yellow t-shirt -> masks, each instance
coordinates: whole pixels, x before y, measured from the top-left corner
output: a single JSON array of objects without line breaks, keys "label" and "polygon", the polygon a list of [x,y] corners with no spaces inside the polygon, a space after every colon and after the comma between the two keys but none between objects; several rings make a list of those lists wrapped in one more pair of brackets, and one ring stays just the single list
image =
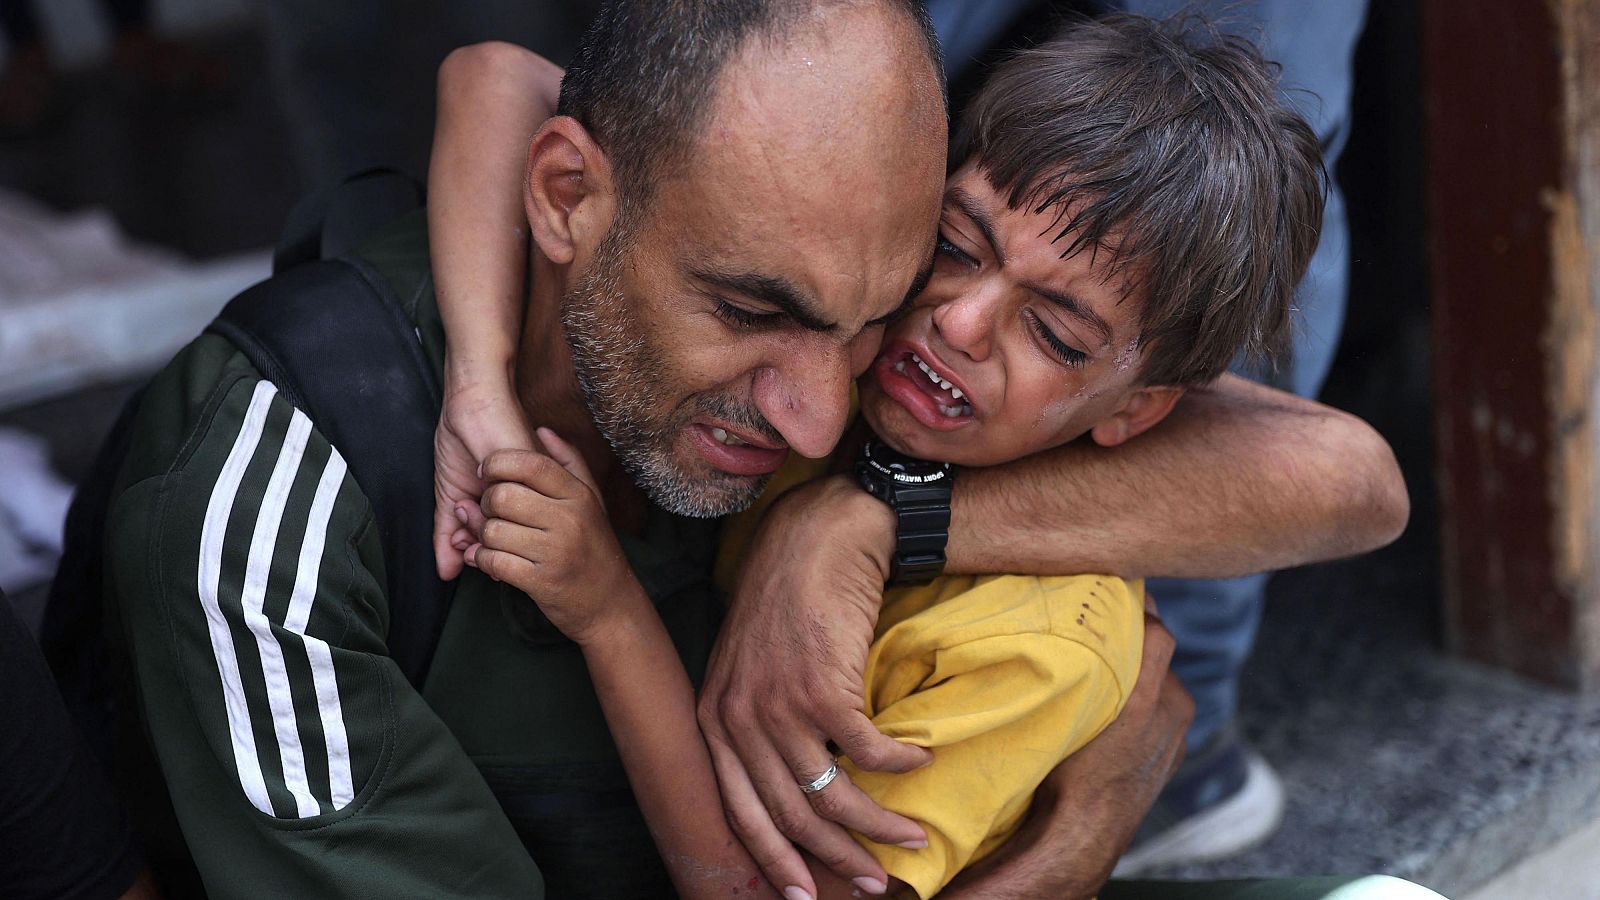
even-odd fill
[{"label": "yellow t-shirt", "polygon": [[[1142,654],[1143,583],[1098,575],[1059,577],[951,575],[924,586],[894,589],[886,594],[865,674],[867,715],[885,735],[932,749],[934,762],[905,774],[865,772],[841,758],[840,767],[881,806],[919,822],[928,833],[929,847],[918,851],[878,844],[857,836],[890,875],[906,883],[922,898],[931,897],[964,868],[990,853],[1017,829],[1040,782],[1061,761],[1092,739],[1119,714],[1136,679]],[[757,514],[779,492],[823,470],[817,462],[800,460],[781,471],[757,508],[729,522],[724,534],[719,571],[727,584],[745,550]]]}]

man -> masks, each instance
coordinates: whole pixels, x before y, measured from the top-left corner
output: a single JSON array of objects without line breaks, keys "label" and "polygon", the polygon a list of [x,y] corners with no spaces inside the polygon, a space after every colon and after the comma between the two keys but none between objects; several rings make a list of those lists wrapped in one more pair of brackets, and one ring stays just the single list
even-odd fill
[{"label": "man", "polygon": [[[170,809],[142,808],[155,862],[169,874],[191,861],[210,895],[437,895],[599,897],[662,896],[665,885],[578,656],[532,613],[532,603],[475,572],[462,577],[421,692],[404,681],[385,649],[390,620],[383,555],[366,498],[334,446],[224,339],[202,336],[153,381],[141,406],[107,532],[110,580],[153,776],[164,780]],[[702,672],[719,616],[707,569],[716,534],[712,517],[747,505],[788,450],[825,455],[844,428],[850,380],[875,350],[876,326],[915,294],[931,255],[944,171],[944,117],[935,47],[914,2],[610,3],[563,87],[561,113],[534,138],[525,199],[533,245],[529,314],[518,358],[518,395],[530,417],[569,438],[592,462],[632,566],[655,600],[692,674]],[[1304,545],[1275,546],[1263,521],[1287,506],[1325,513],[1354,494],[1386,511],[1362,517],[1361,546],[1393,529],[1387,454],[1359,427],[1301,409],[1278,413],[1274,426],[1341,446],[1310,461],[1351,475],[1244,505],[1256,558],[1326,554],[1348,538],[1308,525]],[[999,533],[1019,502],[1017,484],[1043,484],[1042,522],[1071,520],[1044,461],[962,493],[952,559],[1020,570],[1030,563],[972,536]],[[425,274],[426,238],[404,222],[362,251],[408,300],[424,351],[437,370],[444,338]],[[1195,408],[1211,435],[1259,438],[1236,397]],[[851,877],[874,875],[855,855],[828,852],[823,856]],[[1225,492],[1204,476],[1170,489],[1173,497]],[[1108,868],[1117,847],[1062,867]],[[1031,885],[1022,867],[991,876]],[[1230,448],[1200,461],[1226,471]],[[862,510],[862,496],[837,498],[841,509]],[[1034,546],[1033,561],[1060,562]],[[881,522],[875,509],[850,520]]]}]

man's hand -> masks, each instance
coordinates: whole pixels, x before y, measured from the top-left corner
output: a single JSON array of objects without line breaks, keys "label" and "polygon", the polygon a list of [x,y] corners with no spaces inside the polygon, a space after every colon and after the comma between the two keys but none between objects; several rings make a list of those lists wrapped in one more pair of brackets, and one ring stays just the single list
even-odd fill
[{"label": "man's hand", "polygon": [[1139,677],[1121,715],[1096,738],[1059,765],[1039,788],[1028,821],[1002,848],[958,876],[941,896],[950,900],[999,900],[1091,898],[1099,891],[1158,795],[1184,757],[1184,736],[1195,710],[1192,699],[1168,669],[1174,642],[1147,599],[1144,651]]},{"label": "man's hand", "polygon": [[730,825],[774,885],[811,885],[796,843],[845,878],[884,881],[884,871],[843,828],[851,828],[881,843],[926,846],[926,835],[914,822],[881,809],[842,774],[824,789],[808,795],[798,787],[825,772],[832,762],[828,741],[865,770],[907,771],[931,760],[929,751],[882,736],[863,713],[864,669],[881,602],[894,519],[885,506],[841,477],[813,481],[783,496],[766,515],[748,554],[702,690],[697,715],[714,763]]},{"label": "man's hand", "polygon": [[496,450],[484,463],[482,477],[489,483],[482,500],[481,545],[467,550],[467,561],[497,580],[511,584],[527,594],[566,637],[585,646],[618,618],[649,605],[634,577],[607,518],[598,487],[580,454],[548,428],[538,428],[537,436],[546,451]]},{"label": "man's hand", "polygon": [[492,452],[503,449],[530,450],[535,446],[508,379],[482,378],[471,380],[452,375],[447,365],[444,405],[435,437],[435,484],[436,506],[434,530],[434,548],[439,575],[447,581],[456,578],[462,570],[465,553],[478,539],[461,521],[457,509],[466,505],[475,511],[486,485],[479,475],[480,465]]}]

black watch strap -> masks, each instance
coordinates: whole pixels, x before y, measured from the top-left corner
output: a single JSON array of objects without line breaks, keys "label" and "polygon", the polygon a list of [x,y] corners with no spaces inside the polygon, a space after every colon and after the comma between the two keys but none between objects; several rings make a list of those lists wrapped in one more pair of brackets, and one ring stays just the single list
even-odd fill
[{"label": "black watch strap", "polygon": [[924,584],[938,576],[944,569],[951,513],[951,489],[956,469],[950,465],[907,457],[876,441],[868,441],[857,463],[857,476],[862,487],[890,507],[896,515],[896,545],[891,555],[890,584]]},{"label": "black watch strap", "polygon": [[947,485],[939,489],[923,489],[938,496],[923,498],[906,495],[918,493],[915,489],[902,488],[897,491],[892,505],[897,517],[896,544],[891,561],[890,584],[926,584],[938,576],[945,568],[950,516],[950,491]]}]

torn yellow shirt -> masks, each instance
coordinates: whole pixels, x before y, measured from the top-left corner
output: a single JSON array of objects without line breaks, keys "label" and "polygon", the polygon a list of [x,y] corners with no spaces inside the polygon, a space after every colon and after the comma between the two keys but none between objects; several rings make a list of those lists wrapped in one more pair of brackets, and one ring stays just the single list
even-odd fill
[{"label": "torn yellow shirt", "polygon": [[[924,898],[931,897],[964,868],[990,853],[1017,829],[1041,780],[1061,761],[1093,738],[1119,714],[1136,679],[1142,653],[1143,583],[1096,575],[1061,577],[949,575],[924,586],[894,589],[886,594],[865,674],[867,716],[888,736],[932,749],[934,762],[905,774],[865,772],[841,758],[841,768],[880,805],[919,822],[929,834],[929,847],[918,851],[878,844],[856,836],[889,872]],[[725,528],[719,570],[728,585],[753,529],[755,509]],[[805,461],[782,471],[763,500],[821,470],[816,463]]]}]

